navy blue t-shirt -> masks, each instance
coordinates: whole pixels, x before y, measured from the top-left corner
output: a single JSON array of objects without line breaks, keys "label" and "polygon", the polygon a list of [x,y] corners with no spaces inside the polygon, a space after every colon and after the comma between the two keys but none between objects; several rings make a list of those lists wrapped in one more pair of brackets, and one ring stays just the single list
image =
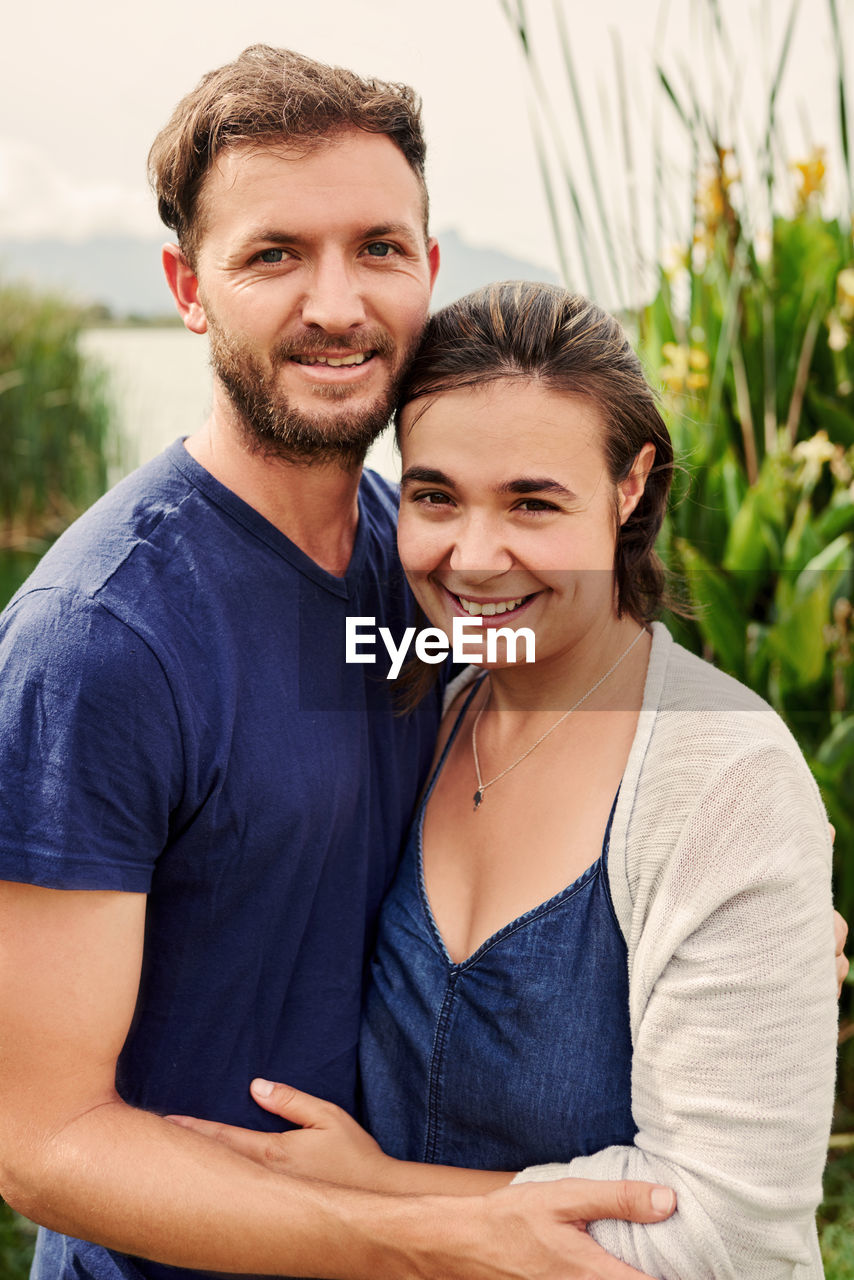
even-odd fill
[{"label": "navy blue t-shirt", "polygon": [[[367,616],[399,633],[414,611],[395,556],[395,490],[368,472],[361,481],[359,526],[350,566],[342,579],[324,572],[259,514],[210,476],[178,442],[103,498],[57,542],[0,619],[0,878],[68,889],[110,889],[149,893],[141,994],[116,1077],[119,1093],[131,1104],[156,1111],[192,1114],[255,1128],[280,1128],[247,1094],[252,1076],[281,1079],[353,1110],[363,969],[381,900],[393,875],[417,791],[429,765],[439,712],[437,696],[406,718],[395,717],[386,664],[350,665],[345,662],[344,619]],[[36,1275],[47,1278],[197,1275],[149,1264],[112,1261],[107,1252],[42,1233]]]}]

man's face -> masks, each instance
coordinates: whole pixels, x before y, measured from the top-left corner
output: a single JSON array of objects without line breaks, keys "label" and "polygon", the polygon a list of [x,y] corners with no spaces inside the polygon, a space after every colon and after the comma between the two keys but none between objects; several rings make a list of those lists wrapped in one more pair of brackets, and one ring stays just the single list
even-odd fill
[{"label": "man's face", "polygon": [[269,144],[247,144],[224,150],[206,178],[199,205],[202,233],[195,269],[214,370],[254,447],[276,455],[302,460],[347,458],[357,462],[389,420],[400,378],[423,330],[438,259],[435,242],[425,242],[422,187],[400,151],[386,136],[350,130],[305,152]]}]

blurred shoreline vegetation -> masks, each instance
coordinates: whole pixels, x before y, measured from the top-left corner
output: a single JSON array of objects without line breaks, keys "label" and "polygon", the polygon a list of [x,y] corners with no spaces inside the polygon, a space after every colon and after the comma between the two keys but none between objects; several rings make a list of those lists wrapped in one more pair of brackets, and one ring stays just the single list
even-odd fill
[{"label": "blurred shoreline vegetation", "polygon": [[[694,40],[674,57],[667,50],[668,0],[659,6],[650,72],[648,124],[632,109],[619,34],[612,36],[612,73],[599,90],[597,123],[610,133],[609,155],[622,158],[623,191],[606,194],[592,138],[590,111],[576,70],[567,3],[532,6],[524,0],[497,0],[517,37],[530,88],[532,133],[565,281],[620,312],[661,400],[680,465],[659,549],[687,595],[693,619],[667,618],[679,640],[760,692],[789,723],[815,774],[837,832],[834,864],[836,905],[854,923],[854,672],[851,665],[854,640],[854,253],[850,94],[837,0],[812,5],[806,18],[825,21],[836,61],[827,81],[837,107],[838,137],[809,141],[800,154],[787,150],[778,116],[789,64],[796,59],[800,0],[775,8],[785,24],[771,59],[760,120],[746,119],[741,90],[762,62],[756,47],[747,53],[731,40],[721,0],[689,0]],[[841,1005],[838,1130],[821,1222],[827,1274],[835,1280],[854,1280],[854,982],[850,978]],[[640,151],[652,160],[651,253],[643,253],[637,182]],[[542,66],[559,51],[563,75],[545,75]],[[680,139],[687,164],[673,168],[672,138]],[[662,145],[663,121],[668,129],[668,152]]]},{"label": "blurred shoreline vegetation", "polygon": [[24,285],[0,283],[0,597],[4,602],[62,530],[105,491],[119,456],[118,438],[113,428],[114,414],[105,373],[83,357],[77,342],[87,313],[57,296],[37,292]]}]

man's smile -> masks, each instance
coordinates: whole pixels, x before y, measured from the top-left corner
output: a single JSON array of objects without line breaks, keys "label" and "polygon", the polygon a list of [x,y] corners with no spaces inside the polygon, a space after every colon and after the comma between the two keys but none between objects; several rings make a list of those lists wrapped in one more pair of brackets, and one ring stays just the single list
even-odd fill
[{"label": "man's smile", "polygon": [[341,356],[323,355],[297,355],[290,357],[293,361],[302,365],[327,365],[333,367],[360,365],[375,356],[375,351],[356,352]]}]

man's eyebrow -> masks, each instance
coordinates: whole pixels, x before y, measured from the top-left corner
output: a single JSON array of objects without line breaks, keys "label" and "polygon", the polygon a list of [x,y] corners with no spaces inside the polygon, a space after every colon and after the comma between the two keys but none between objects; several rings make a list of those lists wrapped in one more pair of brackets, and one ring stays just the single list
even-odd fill
[{"label": "man's eyebrow", "polygon": [[[249,230],[241,239],[241,245],[252,245],[258,242],[263,242],[276,245],[298,244],[311,237],[291,232],[281,227],[267,227],[261,226]],[[360,240],[372,240],[395,236],[405,237],[415,239],[419,234],[418,229],[407,223],[383,223],[358,230],[354,238]]]},{"label": "man's eyebrow", "polygon": [[385,223],[367,228],[362,234],[363,238],[368,239],[384,238],[390,236],[403,236],[416,237],[420,235],[420,229],[406,222],[398,222],[396,223]]},{"label": "man's eyebrow", "polygon": [[440,470],[418,466],[412,466],[405,471],[401,478],[401,484],[416,483],[435,484],[453,488],[453,481]]},{"label": "man's eyebrow", "polygon": [[555,480],[550,478],[532,477],[523,477],[500,484],[498,492],[522,496],[536,493],[548,494],[569,501],[577,500],[578,495]]}]

